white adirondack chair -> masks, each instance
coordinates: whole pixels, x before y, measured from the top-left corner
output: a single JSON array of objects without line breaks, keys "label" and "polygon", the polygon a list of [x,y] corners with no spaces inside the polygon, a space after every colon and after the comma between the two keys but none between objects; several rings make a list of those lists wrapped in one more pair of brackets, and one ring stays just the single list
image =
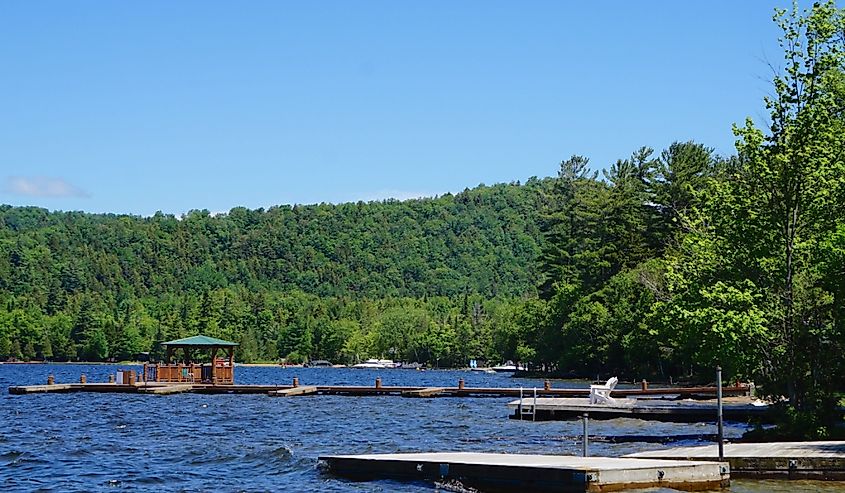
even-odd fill
[{"label": "white adirondack chair", "polygon": [[612,404],[615,402],[610,396],[611,391],[614,389],[618,382],[618,377],[612,377],[603,385],[590,385],[590,404]]}]

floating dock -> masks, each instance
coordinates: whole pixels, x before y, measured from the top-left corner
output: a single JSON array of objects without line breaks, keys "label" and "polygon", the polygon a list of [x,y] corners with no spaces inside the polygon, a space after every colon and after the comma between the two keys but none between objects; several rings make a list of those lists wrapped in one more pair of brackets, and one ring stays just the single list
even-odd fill
[{"label": "floating dock", "polygon": [[[729,461],[733,477],[738,478],[757,478],[830,480],[841,481],[845,480],[845,441],[821,441],[813,442],[736,443],[724,445],[724,460]],[[716,444],[706,446],[670,448],[632,454],[626,457],[639,458],[681,460],[701,460],[706,461],[717,460],[718,449]]]},{"label": "floating dock", "polygon": [[[676,422],[704,422],[716,420],[717,410],[716,401],[708,401],[649,399],[615,399],[614,404],[590,404],[587,398],[553,398],[539,397],[512,401],[506,405],[512,410],[511,419],[544,421],[553,420],[568,420],[580,417],[586,414],[592,419],[636,418],[646,420]],[[747,403],[731,402],[722,403],[724,420],[746,422],[753,421],[764,422],[768,421],[768,406],[751,404],[749,399]]]},{"label": "floating dock", "polygon": [[385,479],[457,483],[461,486],[493,492],[602,492],[659,487],[690,491],[719,489],[730,485],[730,471],[728,463],[715,461],[691,461],[590,457],[480,453],[414,453],[408,454],[346,455],[320,457],[329,473],[355,480]]}]

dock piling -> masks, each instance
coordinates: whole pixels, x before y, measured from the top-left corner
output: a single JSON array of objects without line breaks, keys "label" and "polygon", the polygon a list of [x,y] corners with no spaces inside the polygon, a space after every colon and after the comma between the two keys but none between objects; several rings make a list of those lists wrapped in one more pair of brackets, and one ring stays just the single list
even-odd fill
[{"label": "dock piling", "polygon": [[54,375],[50,374],[47,378],[47,385],[54,385],[55,383],[55,379]]},{"label": "dock piling", "polygon": [[582,441],[582,457],[589,457],[589,452],[588,423],[588,413],[584,413],[582,417],[583,432]]},{"label": "dock piling", "polygon": [[463,390],[465,387],[465,382],[463,378],[460,378],[458,382],[458,388],[459,390]]},{"label": "dock piling", "polygon": [[551,384],[550,380],[546,379],[545,381],[544,379],[544,391],[548,391],[551,390]]},{"label": "dock piling", "polygon": [[641,384],[641,390],[643,391],[647,391],[648,389],[648,383],[646,379],[642,379]]},{"label": "dock piling", "polygon": [[84,373],[80,375],[80,382],[81,384],[85,384],[87,383],[87,379],[85,374]]},{"label": "dock piling", "polygon": [[113,374],[109,374],[108,378],[108,382],[113,384],[114,382],[115,384],[115,375]]},{"label": "dock piling", "polygon": [[299,381],[298,377],[293,377],[292,387],[298,387],[299,385]]},{"label": "dock piling", "polygon": [[719,461],[724,460],[724,441],[723,418],[722,393],[722,375],[721,366],[716,366],[717,380],[717,414],[718,436],[718,457]]},{"label": "dock piling", "polygon": [[382,386],[382,381],[380,377],[377,377],[375,380],[375,388],[381,388]]}]

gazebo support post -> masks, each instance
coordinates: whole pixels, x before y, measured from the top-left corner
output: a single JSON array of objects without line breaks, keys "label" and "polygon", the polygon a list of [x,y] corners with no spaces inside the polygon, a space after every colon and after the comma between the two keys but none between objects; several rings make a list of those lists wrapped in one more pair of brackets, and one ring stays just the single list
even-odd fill
[{"label": "gazebo support post", "polygon": [[213,347],[211,350],[211,381],[212,385],[216,384],[215,372],[216,362],[216,356],[218,349],[217,347]]}]

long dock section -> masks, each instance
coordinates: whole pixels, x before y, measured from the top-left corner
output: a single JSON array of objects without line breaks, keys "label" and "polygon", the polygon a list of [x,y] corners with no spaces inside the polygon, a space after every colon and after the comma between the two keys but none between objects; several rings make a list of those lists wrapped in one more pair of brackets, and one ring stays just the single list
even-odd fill
[{"label": "long dock section", "polygon": [[[286,395],[316,395],[375,396],[389,395],[422,398],[459,397],[519,397],[534,392],[534,389],[516,388],[465,387],[461,381],[457,387],[383,386],[378,380],[374,386],[314,385],[317,390],[306,392],[293,392]],[[299,386],[282,384],[274,385],[214,385],[195,383],[169,383],[138,382],[132,385],[112,383],[57,383],[49,385],[9,386],[9,393],[16,395],[39,393],[64,392],[141,392],[145,389],[183,385],[191,385],[190,389],[180,391],[208,394],[232,393],[261,394],[295,388]],[[686,397],[705,398],[715,396],[716,391],[715,387],[687,387],[685,388],[652,388],[644,390],[637,388],[614,390],[613,395],[621,397],[654,396]],[[557,388],[536,388],[536,395],[542,397],[588,397],[589,389]],[[723,388],[724,395],[746,395],[750,389],[746,384]]]},{"label": "long dock section", "polygon": [[[845,441],[821,441],[815,442],[731,443],[724,445],[725,460],[730,463],[732,474],[734,478],[761,478],[830,480],[841,481],[845,480]],[[626,457],[656,459],[709,461],[718,459],[717,444],[705,446],[670,448],[632,454]]]},{"label": "long dock section", "polygon": [[[560,420],[570,420],[587,414],[592,419],[634,418],[657,421],[678,422],[692,422],[715,421],[717,412],[716,403],[712,401],[706,401],[650,399],[615,399],[614,404],[590,404],[587,398],[539,398],[526,398],[509,402],[508,407],[512,410],[511,419],[532,419],[537,421]],[[746,422],[751,421],[768,421],[768,406],[745,403],[730,402],[723,404],[723,415],[725,420]]]},{"label": "long dock section", "polygon": [[601,492],[660,487],[691,491],[719,489],[730,484],[730,466],[724,462],[706,462],[617,458],[479,453],[418,453],[409,454],[345,455],[320,457],[330,473],[356,480],[387,479],[438,482],[457,482],[464,487],[477,488],[487,492]]}]

